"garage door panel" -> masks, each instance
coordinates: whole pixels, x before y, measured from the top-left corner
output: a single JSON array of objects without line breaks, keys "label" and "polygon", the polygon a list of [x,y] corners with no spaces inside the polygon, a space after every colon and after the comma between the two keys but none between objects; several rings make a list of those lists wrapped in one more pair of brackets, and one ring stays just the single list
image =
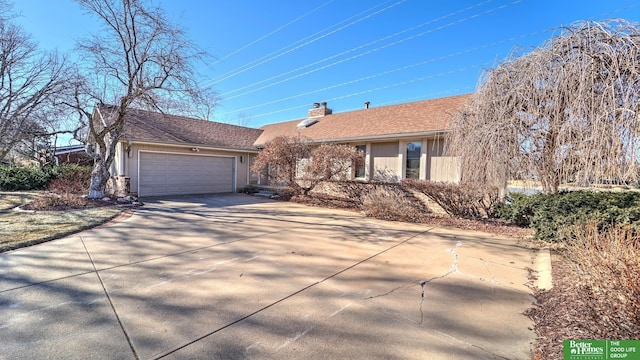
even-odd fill
[{"label": "garage door panel", "polygon": [[139,196],[151,196],[208,193],[233,191],[233,158],[176,154],[150,153],[140,153]]}]

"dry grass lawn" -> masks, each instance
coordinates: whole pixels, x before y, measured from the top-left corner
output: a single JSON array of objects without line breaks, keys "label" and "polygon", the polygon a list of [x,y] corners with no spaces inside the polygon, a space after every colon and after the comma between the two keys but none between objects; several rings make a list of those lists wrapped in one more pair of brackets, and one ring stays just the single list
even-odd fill
[{"label": "dry grass lawn", "polygon": [[0,239],[0,252],[31,245],[55,239],[90,228],[100,225],[114,218],[123,212],[123,208],[113,207],[99,207],[79,210],[59,211],[25,212],[11,210],[15,207],[29,203],[42,194],[38,192],[0,192],[0,228],[2,232]]},{"label": "dry grass lawn", "polygon": [[38,196],[38,192],[0,192],[0,212],[4,212],[12,209],[16,207],[27,203],[33,200]]}]

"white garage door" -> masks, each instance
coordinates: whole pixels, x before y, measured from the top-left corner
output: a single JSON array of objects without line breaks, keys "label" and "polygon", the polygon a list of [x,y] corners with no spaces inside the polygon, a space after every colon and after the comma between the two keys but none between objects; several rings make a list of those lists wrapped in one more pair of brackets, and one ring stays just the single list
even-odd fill
[{"label": "white garage door", "polygon": [[222,157],[140,152],[139,196],[152,196],[233,192],[233,172],[234,158]]}]

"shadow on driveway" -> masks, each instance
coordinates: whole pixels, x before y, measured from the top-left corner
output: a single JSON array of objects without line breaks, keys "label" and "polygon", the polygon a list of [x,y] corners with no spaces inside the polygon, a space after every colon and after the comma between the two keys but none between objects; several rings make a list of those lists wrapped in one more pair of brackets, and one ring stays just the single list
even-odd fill
[{"label": "shadow on driveway", "polygon": [[370,219],[353,212],[316,208],[235,194],[145,199],[145,205],[125,221],[33,247],[0,254],[0,358],[38,359],[43,357],[84,359],[235,358],[297,359],[302,358],[531,359],[532,323],[523,313],[533,301],[527,285],[527,267],[532,266],[535,254],[517,245],[514,240],[476,232]]}]

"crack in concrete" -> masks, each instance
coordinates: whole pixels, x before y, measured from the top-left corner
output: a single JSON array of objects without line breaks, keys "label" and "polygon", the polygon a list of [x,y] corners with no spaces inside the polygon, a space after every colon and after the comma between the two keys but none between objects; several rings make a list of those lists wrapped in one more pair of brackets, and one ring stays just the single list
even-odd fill
[{"label": "crack in concrete", "polygon": [[[236,257],[229,260],[221,261],[214,263],[213,266],[203,269],[199,269],[195,268],[190,270],[183,274],[173,276],[165,275],[160,276],[166,280],[147,286],[148,289],[166,285],[174,282],[180,280],[184,280],[193,277],[198,276],[215,271],[222,265],[225,265],[229,263],[233,263],[240,259],[240,257]],[[257,256],[252,257],[256,258]]]},{"label": "crack in concrete", "polygon": [[299,339],[304,336],[309,332],[316,328],[318,326],[316,325],[312,325],[307,327],[302,331],[297,332],[293,337],[290,337],[286,339],[284,343],[279,346],[275,347],[274,345],[275,350],[280,350],[285,347],[286,347],[292,343],[296,342]]},{"label": "crack in concrete", "polygon": [[[450,275],[450,274],[458,272],[458,268],[459,260],[458,256],[454,249],[447,249],[446,251],[450,253],[453,257],[453,262],[449,271],[442,275],[438,276],[425,280],[418,281],[422,290],[421,295],[421,299],[419,308],[421,317],[419,324],[423,324],[424,320],[424,314],[423,307],[425,295],[425,285],[435,280],[442,279]],[[461,246],[461,242],[457,242],[456,246]]]},{"label": "crack in concrete", "polygon": [[[499,283],[495,278],[492,273],[486,261],[482,260],[483,262],[483,264],[487,272],[491,278],[491,282],[495,284],[499,284]],[[480,280],[483,280],[481,277]]]},{"label": "crack in concrete", "polygon": [[[405,283],[405,284],[392,289],[390,291],[380,294],[374,295],[367,297],[363,298],[363,300],[368,300],[376,298],[381,297],[387,296],[396,291],[400,289],[414,287],[415,285],[414,281],[412,281]],[[408,285],[409,283],[413,285]]]},{"label": "crack in concrete", "polygon": [[[420,312],[421,316],[420,320],[417,324],[422,324],[424,321],[424,314],[423,307],[425,296],[425,285],[433,281],[445,278],[451,274],[458,272],[459,258],[457,254],[454,249],[447,249],[446,251],[453,257],[452,264],[449,271],[441,275],[437,276],[424,280],[419,280],[417,284],[421,286],[421,299],[419,307]],[[366,297],[362,298],[364,300],[369,300],[381,297],[387,296],[401,289],[415,287],[415,280],[411,280],[410,282],[407,282],[384,293],[379,294]],[[455,244],[457,248],[463,244],[459,241]]]},{"label": "crack in concrete", "polygon": [[344,273],[355,267],[405,244],[414,238],[423,234],[427,233],[434,228],[430,228],[428,229],[413,235],[399,242],[357,262],[320,280],[303,287],[298,290],[291,293],[248,314],[225,325],[200,336],[186,343],[161,354],[154,355],[153,359],[157,360],[168,356],[195,343],[237,324],[264,311],[319,285]]},{"label": "crack in concrete", "polygon": [[[320,325],[318,324],[307,325],[302,331],[297,331],[292,337],[288,337],[283,343],[278,346],[274,345],[274,349],[277,351],[282,349],[286,347],[295,342]],[[324,316],[327,320],[341,313],[351,306],[353,303],[349,302],[349,303],[343,306],[336,310],[332,313],[328,315]],[[311,315],[309,313],[306,317]]]}]

